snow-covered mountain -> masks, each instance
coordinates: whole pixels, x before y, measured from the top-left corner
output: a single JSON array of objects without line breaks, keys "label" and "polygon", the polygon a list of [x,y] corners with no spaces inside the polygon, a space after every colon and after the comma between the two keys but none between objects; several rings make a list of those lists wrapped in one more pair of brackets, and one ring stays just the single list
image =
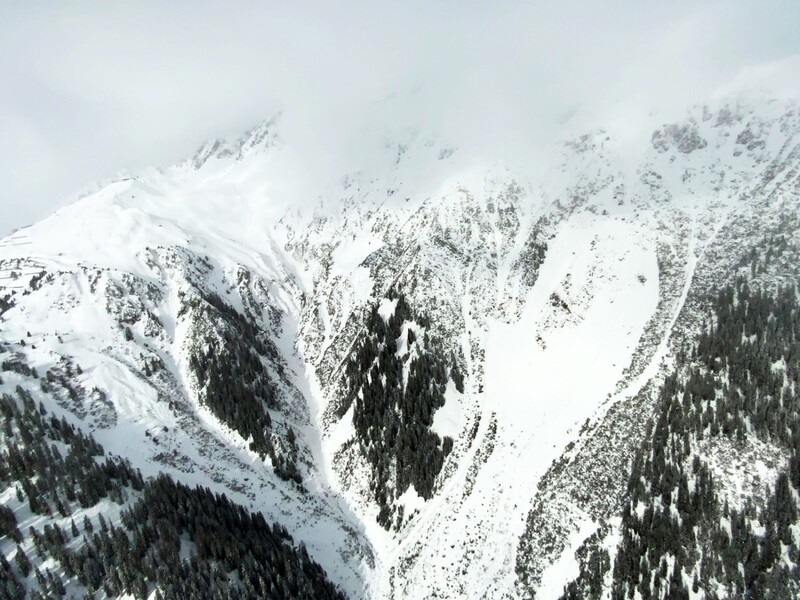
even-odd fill
[{"label": "snow-covered mountain", "polygon": [[[414,130],[375,148],[368,165],[315,187],[313,202],[297,197],[290,142],[281,138],[281,117],[263,123],[235,142],[211,142],[182,164],[116,180],[0,242],[2,392],[11,393],[19,385],[148,477],[164,472],[179,483],[204,486],[284,526],[347,595],[354,598],[556,598],[582,571],[580,550],[591,538],[614,554],[624,528],[621,520],[634,458],[650,437],[665,379],[705,326],[713,297],[740,276],[766,290],[798,281],[800,230],[800,104],[745,93],[691,108],[678,122],[655,125],[639,149],[600,129],[566,140],[551,151],[552,163],[527,170],[459,155],[459,147]],[[777,478],[791,454],[778,443],[757,441],[704,451],[719,485],[736,487],[737,507]],[[0,498],[15,510],[25,504],[10,485]],[[44,523],[42,515],[22,512],[21,530]],[[606,567],[603,594],[613,593],[613,573]],[[729,475],[735,464],[758,466]],[[10,561],[15,544],[0,545]]]}]

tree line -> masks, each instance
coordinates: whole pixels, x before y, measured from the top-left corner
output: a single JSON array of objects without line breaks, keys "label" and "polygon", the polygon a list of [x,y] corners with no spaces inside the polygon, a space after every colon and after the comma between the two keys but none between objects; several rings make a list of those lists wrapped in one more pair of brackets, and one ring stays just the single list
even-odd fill
[{"label": "tree line", "polygon": [[[345,362],[344,373],[346,396],[344,411],[353,405],[353,423],[360,452],[366,457],[371,471],[371,493],[379,507],[378,522],[387,529],[401,524],[403,516],[394,505],[394,500],[412,486],[421,497],[428,499],[432,496],[435,481],[454,442],[450,437],[440,438],[431,428],[435,411],[445,404],[444,392],[449,378],[463,393],[463,380],[454,358],[443,352],[440,344],[426,333],[420,340],[408,324],[415,322],[424,327],[426,322],[423,316],[416,315],[401,292],[393,289],[387,293],[387,299],[395,301],[394,311],[386,321],[381,315],[378,302],[374,305],[367,318],[362,334]],[[409,351],[400,355],[397,349],[403,343]]]},{"label": "tree line", "polygon": [[[258,598],[344,599],[343,595],[331,584],[320,566],[311,559],[303,545],[296,545],[284,527],[268,523],[261,513],[251,513],[224,496],[199,486],[193,488],[174,481],[166,474],[147,480],[123,458],[107,456],[99,443],[63,418],[52,415],[20,385],[14,395],[0,395],[0,411],[3,421],[0,433],[0,487],[15,490],[15,500],[0,508],[0,532],[3,542],[0,558],[0,600],[59,598],[68,594],[86,599],[129,595],[142,600],[153,594],[162,600]],[[27,511],[45,517],[44,526],[19,527]],[[119,514],[118,520],[103,516]],[[5,557],[11,547],[11,561]]]},{"label": "tree line", "polygon": [[[590,583],[612,573],[612,598],[690,598],[689,589],[709,600],[720,598],[793,598],[800,595],[800,547],[792,529],[798,527],[800,480],[800,311],[795,286],[779,287],[771,292],[751,288],[743,278],[720,290],[713,299],[707,323],[689,351],[680,354],[675,368],[661,387],[657,413],[648,436],[633,462],[622,519],[621,536],[613,566],[605,560],[585,561],[579,576],[566,587],[562,599],[601,597]],[[783,449],[790,459],[762,498],[749,498],[739,507],[731,507],[719,492],[719,482],[702,452],[703,440],[725,439],[738,448],[750,437]]]}]

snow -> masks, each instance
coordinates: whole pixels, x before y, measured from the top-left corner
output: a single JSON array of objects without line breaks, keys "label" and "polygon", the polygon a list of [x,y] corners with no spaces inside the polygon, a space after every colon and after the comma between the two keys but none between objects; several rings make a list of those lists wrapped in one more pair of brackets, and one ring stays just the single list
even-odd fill
[{"label": "snow", "polygon": [[331,275],[347,278],[351,284],[354,297],[363,298],[371,296],[373,287],[373,281],[368,268],[362,266],[363,261],[382,246],[383,242],[378,238],[368,233],[363,234],[341,241],[334,250],[331,256],[332,261],[331,268]]},{"label": "snow", "polygon": [[[535,494],[537,482],[551,462],[559,456],[573,434],[573,428],[596,410],[609,395],[630,359],[639,338],[658,301],[658,282],[654,240],[640,226],[605,217],[583,214],[563,224],[551,245],[534,286],[528,294],[520,321],[509,323],[490,319],[487,332],[484,391],[478,395],[483,417],[477,439],[489,435],[488,424],[496,417],[497,426],[490,453],[478,474],[472,492],[463,502],[457,514],[448,519],[447,534],[437,522],[434,535],[446,536],[438,543],[428,536],[427,540],[446,555],[435,561],[446,566],[454,558],[447,545],[463,546],[477,528],[487,533],[481,535],[480,547],[471,555],[467,577],[474,594],[494,597],[496,590],[511,589],[517,541],[523,531],[527,510]],[[557,293],[570,307],[568,312],[550,300]],[[442,520],[451,508],[441,504],[427,510],[440,512]],[[638,274],[646,275],[645,283],[640,283]]]},{"label": "snow", "polygon": [[399,506],[403,506],[406,516],[410,515],[414,512],[423,509],[425,505],[425,499],[420,496],[419,495],[412,484],[401,496],[397,498],[396,503]]},{"label": "snow", "polygon": [[[630,361],[642,333],[659,301],[656,237],[644,226],[617,218],[581,213],[561,223],[534,285],[523,300],[523,310],[519,320],[487,319],[484,329],[471,317],[475,303],[482,300],[465,293],[461,301],[468,328],[484,339],[485,371],[482,390],[475,386],[460,395],[452,382],[448,383],[445,405],[434,413],[433,430],[463,443],[477,413],[481,418],[473,440],[467,447],[456,445],[452,454],[459,467],[398,537],[398,546],[375,544],[378,555],[383,557],[381,572],[403,556],[418,554],[413,570],[405,572],[401,597],[422,597],[435,591],[472,597],[504,597],[513,589],[517,541],[524,530],[526,514],[536,493],[538,481],[552,461],[559,457],[583,420],[602,409]],[[574,571],[569,552],[561,565],[552,572],[548,585],[559,590]],[[377,573],[371,585],[374,597],[387,597],[391,591]],[[569,546],[574,549],[590,531],[580,526]],[[384,318],[394,310],[384,302],[379,307]]]},{"label": "snow", "polygon": [[359,266],[353,270],[349,277],[353,288],[354,296],[358,298],[368,297],[371,295],[373,288],[373,281],[369,269]]},{"label": "snow", "polygon": [[[487,337],[485,397],[487,403],[523,450],[525,472],[534,481],[560,453],[569,438],[570,430],[593,412],[613,389],[630,360],[639,338],[658,301],[657,265],[654,244],[639,226],[607,218],[581,216],[565,224],[553,241],[534,288],[529,293],[522,317],[517,323],[494,322],[490,325]],[[562,299],[569,308],[553,305],[554,294]],[[639,274],[645,275],[645,283],[639,283]],[[577,282],[577,289],[569,282]]]},{"label": "snow", "polygon": [[[654,247],[642,247],[640,240],[644,232],[632,225],[609,222],[568,223],[554,240],[535,287],[529,294],[522,319],[516,324],[494,323],[489,329],[486,392],[498,414],[512,422],[518,420],[548,420],[585,412],[582,408],[595,401],[618,380],[658,299],[657,270]],[[547,318],[555,312],[551,302],[554,293],[569,298],[565,285],[567,276],[586,287],[577,294],[564,324],[557,329],[548,327]],[[633,285],[640,272],[648,277],[643,285]],[[576,369],[582,374],[579,378],[574,376]],[[604,263],[612,267],[604,271]]]},{"label": "snow", "polygon": [[[129,458],[147,476],[165,472],[188,485],[205,485],[285,525],[296,539],[305,542],[310,553],[350,595],[361,594],[361,550],[352,554],[352,548],[366,547],[355,516],[337,502],[326,477],[311,471],[307,485],[315,494],[305,494],[276,477],[271,467],[249,450],[245,439],[219,422],[205,407],[199,405],[185,371],[186,321],[178,317],[178,293],[185,290],[179,255],[171,255],[166,248],[187,247],[214,262],[204,284],[241,310],[241,299],[236,292],[229,293],[240,263],[272,285],[270,301],[296,311],[296,288],[279,282],[284,278],[283,257],[271,247],[251,249],[245,227],[242,236],[230,236],[214,224],[190,229],[183,225],[193,220],[180,200],[171,204],[160,198],[147,200],[136,182],[120,182],[65,208],[48,219],[24,231],[24,246],[0,244],[0,260],[25,253],[54,275],[54,282],[29,295],[17,294],[17,305],[3,316],[3,339],[26,340],[26,346],[14,345],[42,375],[49,368],[59,366],[62,354],[83,369],[78,381],[87,392],[82,409],[87,412],[83,420],[65,411],[72,422],[89,429],[108,452]],[[130,300],[127,289],[118,301],[106,295],[112,285],[120,284],[124,273],[135,274],[161,291],[148,307],[165,325],[154,338],[145,334],[141,321],[130,324],[135,340],[127,343],[112,308],[122,306]],[[142,372],[141,353],[163,360],[182,397],[173,411],[174,395],[163,399]],[[281,353],[300,381],[304,373],[294,349],[296,334]],[[194,216],[208,211],[207,197],[195,198]],[[208,221],[231,229],[238,221],[205,217]],[[94,387],[105,393],[106,406],[91,399]],[[61,415],[65,410],[45,397],[48,410]],[[296,431],[307,440],[308,430],[301,423],[292,423]],[[12,391],[15,380],[4,376],[4,391]],[[351,548],[350,558],[342,558],[346,548]],[[133,304],[134,314],[140,318],[138,305]],[[20,279],[20,287],[27,287],[27,279]],[[155,269],[148,260],[151,256],[156,260]],[[263,228],[257,238],[264,240]]]},{"label": "snow", "polygon": [[383,298],[380,302],[378,309],[378,314],[382,317],[384,321],[388,323],[390,317],[394,315],[398,301],[396,298],[394,299]]},{"label": "snow", "polygon": [[366,232],[361,232],[361,234],[350,239],[342,240],[332,254],[333,274],[350,276],[370,254],[379,249],[383,244],[382,240]]},{"label": "snow", "polygon": [[537,591],[537,597],[543,600],[555,600],[563,594],[565,584],[579,576],[579,565],[574,554],[586,538],[596,531],[598,525],[590,519],[584,519],[576,530],[571,534],[565,549],[560,557],[544,571],[540,585]]},{"label": "snow", "polygon": [[333,429],[329,431],[326,440],[330,447],[336,449],[340,448],[344,443],[353,438],[355,430],[353,424],[353,406],[351,406],[340,420],[335,424]]},{"label": "snow", "polygon": [[465,424],[465,418],[462,406],[463,398],[463,394],[459,393],[452,380],[449,380],[444,394],[445,400],[444,406],[438,408],[434,414],[433,423],[431,429],[442,438],[449,437],[453,439],[457,439]]},{"label": "snow", "polygon": [[[780,472],[785,469],[789,459],[788,453],[782,448],[768,444],[760,440],[754,435],[749,435],[741,443],[721,436],[704,440],[695,452],[710,468],[715,477],[716,489],[722,499],[735,509],[742,510],[749,500],[759,504],[767,495],[767,488],[773,488]],[[686,461],[691,462],[691,455]]]},{"label": "snow", "polygon": [[[190,163],[113,181],[37,224],[0,241],[3,293],[14,291],[19,304],[3,316],[3,339],[43,372],[67,357],[82,367],[81,386],[104,391],[118,421],[111,426],[90,415],[83,422],[111,452],[128,457],[148,475],[163,469],[182,481],[207,485],[284,524],[352,597],[509,597],[515,588],[516,548],[542,476],[575,437],[581,423],[602,415],[614,402],[637,393],[657,372],[670,353],[669,338],[694,280],[694,270],[729,214],[736,214],[754,168],[752,156],[733,154],[733,136],[704,122],[697,124],[710,147],[675,159],[650,148],[630,150],[601,132],[561,151],[540,179],[456,153],[444,161],[437,154],[448,145],[425,134],[410,134],[344,178],[305,185],[292,179],[299,171],[291,153],[271,138],[263,145],[256,139],[273,125],[232,146],[230,158],[210,155],[198,171]],[[334,457],[353,436],[352,408],[339,419],[326,418],[342,359],[358,333],[347,322],[404,275],[430,277],[407,294],[415,310],[441,309],[441,327],[465,358],[465,394],[448,382],[444,405],[434,413],[432,431],[455,440],[433,498],[425,502],[412,487],[397,500],[414,518],[399,531],[387,532],[375,523],[376,509],[361,465],[348,465],[357,484],[344,490]],[[187,323],[178,316],[180,291],[185,291],[188,266],[172,248],[209,258],[203,284],[240,310],[245,305],[235,286],[238,269],[248,269],[267,291],[254,296],[265,316],[278,309],[282,317],[276,342],[300,395],[284,398],[294,408],[274,420],[292,424],[308,451],[303,494],[276,478],[271,468],[248,450],[247,443],[199,405],[186,364]],[[659,302],[660,280],[656,251],[659,243],[675,248],[683,286],[664,314],[665,327],[643,369],[630,380],[622,377]],[[135,341],[126,343],[105,291],[128,273],[158,287],[163,296],[143,303],[165,325],[149,336],[142,320],[131,325]],[[592,530],[592,520],[576,511],[564,553],[546,572],[539,597],[555,597],[575,571],[574,549]],[[531,288],[515,268],[532,226],[544,215],[550,219],[547,254]],[[173,411],[142,372],[139,353],[163,359],[184,412]],[[778,457],[756,447],[753,477],[728,490],[733,498],[773,479]],[[524,192],[505,214],[520,227],[501,229],[497,212],[487,215],[487,199],[495,201],[516,181]],[[55,282],[24,296],[29,279],[42,268],[55,275]],[[729,470],[731,448],[714,448],[720,474]],[[418,324],[404,324],[397,353],[406,356],[409,327],[422,339]],[[387,321],[396,311],[397,300],[380,299],[377,312]],[[772,133],[766,149],[777,154],[788,134]],[[155,457],[168,450],[185,462],[171,464]],[[325,196],[313,210],[301,200]],[[157,445],[149,435],[170,428]],[[24,267],[9,266],[17,258],[29,259]],[[136,293],[124,292],[136,312]]]},{"label": "snow", "polygon": [[[425,333],[425,328],[421,326],[415,321],[404,321],[399,335],[395,340],[395,344],[396,350],[395,355],[399,357],[404,357],[410,354],[408,361],[404,366],[405,375],[404,379],[407,383],[407,370],[411,360],[420,353],[420,347],[419,343],[415,343],[409,344],[408,339],[409,331],[413,332],[416,340],[423,340]],[[386,313],[390,316],[395,313],[392,308],[391,311]]]}]

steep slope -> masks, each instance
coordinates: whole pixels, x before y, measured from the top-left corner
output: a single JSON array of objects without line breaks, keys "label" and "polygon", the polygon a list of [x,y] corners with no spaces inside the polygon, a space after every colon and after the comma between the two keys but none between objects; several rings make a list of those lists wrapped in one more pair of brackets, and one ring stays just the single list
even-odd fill
[{"label": "steep slope", "polygon": [[[368,545],[352,519],[331,494],[320,466],[318,433],[313,424],[303,364],[293,349],[292,312],[302,295],[269,244],[256,253],[223,230],[192,224],[214,222],[208,215],[187,214],[197,195],[187,201],[132,178],[113,184],[4,241],[2,267],[8,296],[2,324],[7,353],[33,368],[56,390],[57,407],[43,399],[48,409],[71,413],[110,453],[129,458],[147,476],[163,472],[186,484],[207,486],[289,528],[349,594],[361,594],[360,562],[369,554]],[[221,210],[228,199],[205,205],[205,211]]]},{"label": "steep slope", "polygon": [[159,598],[199,597],[225,599],[234,597],[343,598],[302,546],[295,548],[291,537],[279,524],[268,525],[262,514],[251,514],[221,494],[215,494],[207,488],[182,486],[163,474],[147,480],[125,460],[104,456],[104,449],[90,436],[83,434],[65,419],[49,415],[41,402],[37,405],[27,387],[36,373],[19,373],[31,376],[17,386],[15,397],[5,394],[0,399],[4,422],[1,479],[7,487],[3,494],[2,533],[6,541],[16,543],[12,566],[4,554],[0,563],[0,596],[7,599],[69,597],[93,598],[97,592],[109,597],[132,596],[138,599],[149,598],[154,587]]},{"label": "steep slope", "polygon": [[56,392],[42,400],[148,476],[163,471],[181,483],[206,485],[283,526],[351,597],[557,597],[580,569],[574,554],[588,538],[613,546],[627,498],[631,459],[648,437],[648,423],[660,411],[659,390],[678,353],[699,335],[709,296],[743,272],[763,284],[796,282],[790,249],[797,239],[800,116],[795,103],[744,94],[692,109],[681,122],[655,126],[644,147],[633,146],[604,131],[592,131],[554,148],[552,166],[535,175],[485,163],[419,131],[386,142],[363,169],[316,187],[308,204],[287,179],[293,156],[279,136],[280,120],[266,122],[234,143],[207,143],[189,162],[115,182],[0,242],[3,312],[2,342],[9,358],[36,370]]},{"label": "steep slope", "polygon": [[[518,566],[527,589],[535,587],[542,570],[533,554],[555,557],[561,555],[559,566],[551,570],[546,596],[558,597],[568,573],[577,573],[577,562],[572,555],[586,534],[573,538],[571,550],[563,540],[580,529],[577,525],[558,531],[564,521],[556,518],[557,512],[578,514],[569,519],[574,523],[585,522],[588,532],[596,530],[603,521],[612,521],[621,515],[631,460],[644,439],[663,380],[675,358],[690,348],[703,328],[710,307],[709,303],[721,287],[734,284],[737,277],[746,276],[756,284],[772,290],[776,284],[797,285],[797,272],[794,262],[798,237],[797,208],[798,204],[797,171],[796,109],[792,104],[783,112],[773,104],[773,118],[769,119],[751,107],[725,107],[708,120],[717,129],[734,126],[739,130],[722,134],[736,161],[748,152],[753,164],[759,165],[757,177],[750,173],[733,178],[737,200],[722,213],[712,212],[714,220],[699,228],[695,225],[697,241],[693,243],[685,287],[673,319],[661,349],[670,351],[658,374],[654,371],[632,388],[599,419],[587,435],[576,441],[575,448],[552,467],[545,479],[549,487],[568,499],[565,508],[552,509],[553,504],[536,506],[529,517],[529,533],[522,541]],[[754,146],[760,154],[742,144],[751,129],[761,131],[760,142]],[[790,135],[779,142],[764,135],[771,127],[772,131]],[[602,449],[610,444],[616,448],[613,454]],[[765,148],[772,148],[774,154],[765,153]],[[661,278],[670,270],[664,267]]]},{"label": "steep slope", "polygon": [[[494,173],[482,180],[470,176],[435,199],[400,210],[375,198],[373,212],[364,209],[379,191],[365,192],[356,209],[343,202],[341,216],[322,216],[289,247],[323,262],[327,269],[317,277],[314,306],[301,329],[306,355],[315,363],[332,407],[345,392],[338,386],[340,365],[362,334],[363,314],[343,311],[362,287],[337,273],[337,260],[353,240],[373,236],[360,265],[373,279],[372,296],[378,298],[393,286],[402,290],[411,306],[430,321],[441,339],[449,341],[466,377],[465,394],[451,394],[443,409],[459,431],[439,477],[433,499],[413,504],[420,513],[389,537],[376,530],[370,533],[392,578],[378,577],[379,595],[499,597],[533,593],[542,586],[544,598],[559,595],[567,573],[546,569],[620,509],[632,457],[652,413],[664,363],[671,358],[676,342],[698,330],[699,299],[742,259],[742,249],[759,244],[765,231],[797,208],[797,198],[779,192],[796,185],[798,120],[795,106],[742,99],[692,111],[685,122],[656,128],[648,150],[633,164],[610,135],[597,131],[564,145],[565,161],[552,170],[541,185],[519,185],[512,173]],[[361,513],[381,518],[367,488],[353,483],[356,462],[344,451],[352,437],[345,414],[328,412],[329,452],[340,472],[345,494]]]}]

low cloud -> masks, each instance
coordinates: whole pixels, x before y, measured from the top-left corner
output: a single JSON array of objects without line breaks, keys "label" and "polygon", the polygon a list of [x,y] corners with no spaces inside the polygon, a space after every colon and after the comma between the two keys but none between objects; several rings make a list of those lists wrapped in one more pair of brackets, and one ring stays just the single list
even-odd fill
[{"label": "low cloud", "polygon": [[544,147],[566,127],[603,123],[635,130],[637,120],[657,110],[667,115],[728,88],[755,80],[781,86],[786,70],[768,66],[800,53],[795,29],[800,20],[797,2],[563,2],[410,2],[401,3],[320,2],[226,3],[25,3],[0,6],[0,73],[4,90],[0,97],[0,159],[3,165],[1,233],[47,215],[73,191],[90,181],[112,176],[119,170],[169,164],[186,156],[206,138],[233,136],[282,110],[282,136],[310,161],[333,170],[359,162],[360,139],[421,129],[495,157]]}]

